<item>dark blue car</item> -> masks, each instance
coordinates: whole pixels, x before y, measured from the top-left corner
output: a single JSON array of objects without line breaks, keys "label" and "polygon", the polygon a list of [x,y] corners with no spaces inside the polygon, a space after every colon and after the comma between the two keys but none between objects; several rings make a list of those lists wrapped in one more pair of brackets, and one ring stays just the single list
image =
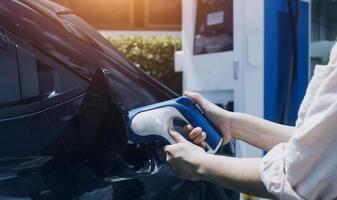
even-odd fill
[{"label": "dark blue car", "polygon": [[[161,142],[156,141],[142,144],[129,144],[127,132],[125,115],[130,109],[177,97],[175,93],[134,66],[94,29],[68,9],[46,0],[0,0],[0,200],[55,199],[238,199],[238,193],[224,189],[208,182],[192,182],[178,179],[166,164]],[[230,154],[231,150],[225,146],[220,152]]]}]

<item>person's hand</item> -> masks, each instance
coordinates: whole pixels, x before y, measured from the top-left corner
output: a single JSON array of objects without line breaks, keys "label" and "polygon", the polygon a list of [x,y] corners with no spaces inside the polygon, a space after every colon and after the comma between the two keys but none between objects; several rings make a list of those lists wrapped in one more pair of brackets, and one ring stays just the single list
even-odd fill
[{"label": "person's hand", "polygon": [[208,150],[207,147],[205,140],[207,136],[205,132],[199,127],[194,128],[189,124],[185,126],[184,129],[185,132],[188,133],[189,137],[193,143],[200,146],[207,151]]},{"label": "person's hand", "polygon": [[166,160],[171,166],[176,175],[181,178],[191,180],[200,180],[199,171],[198,172],[199,167],[200,159],[203,155],[207,155],[204,149],[200,147],[195,145],[188,141],[181,135],[177,131],[169,130],[170,134],[173,139],[177,144],[173,144],[165,146],[164,150],[166,153]]},{"label": "person's hand", "polygon": [[[222,109],[209,101],[200,94],[196,92],[185,92],[184,94],[191,99],[198,105],[199,105],[203,112],[206,116],[218,129],[222,134],[223,136],[223,144],[227,144],[232,138],[231,129],[231,117],[232,113]],[[185,126],[185,131],[189,133],[189,137],[193,140],[194,143],[199,145],[203,147],[207,146],[206,145],[204,141],[206,139],[207,135],[200,127],[193,127],[190,125]]]}]

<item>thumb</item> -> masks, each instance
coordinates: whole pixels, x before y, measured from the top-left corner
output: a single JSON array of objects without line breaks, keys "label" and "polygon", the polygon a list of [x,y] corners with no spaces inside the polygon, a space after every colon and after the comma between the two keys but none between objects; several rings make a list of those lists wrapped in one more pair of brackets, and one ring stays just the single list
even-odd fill
[{"label": "thumb", "polygon": [[197,104],[204,110],[210,102],[199,93],[197,92],[186,91],[185,90],[184,95],[188,97]]},{"label": "thumb", "polygon": [[169,133],[173,140],[177,143],[183,142],[187,140],[179,133],[173,130],[169,130]]}]

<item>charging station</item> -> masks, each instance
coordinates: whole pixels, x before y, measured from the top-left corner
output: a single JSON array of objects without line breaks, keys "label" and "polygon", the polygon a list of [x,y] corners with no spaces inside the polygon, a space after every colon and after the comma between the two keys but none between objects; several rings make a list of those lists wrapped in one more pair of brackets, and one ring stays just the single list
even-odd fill
[{"label": "charging station", "polygon": [[[297,112],[305,92],[309,77],[309,22],[310,2],[302,0],[182,0],[182,51],[176,52],[175,57],[175,70],[183,72],[183,89],[197,91],[213,102],[226,109],[250,114],[279,123],[294,125],[297,116]],[[240,157],[254,157],[264,155],[263,151],[241,141],[236,141],[236,154]]]}]

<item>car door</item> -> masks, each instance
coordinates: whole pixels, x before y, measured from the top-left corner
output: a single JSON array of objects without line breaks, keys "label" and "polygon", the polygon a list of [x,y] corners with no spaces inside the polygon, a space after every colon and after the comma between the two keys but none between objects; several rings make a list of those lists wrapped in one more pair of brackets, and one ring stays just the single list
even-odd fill
[{"label": "car door", "polygon": [[72,199],[73,197],[71,176],[69,172],[68,153],[62,141],[44,112],[42,108],[42,104],[40,100],[40,88],[38,76],[36,58],[31,52],[32,50],[30,45],[25,43],[4,28],[0,27],[0,199]]},{"label": "car door", "polygon": [[[88,146],[85,141],[85,139],[78,129],[78,113],[88,87],[89,83],[86,79],[79,74],[71,70],[71,68],[61,61],[57,60],[47,53],[40,49],[34,48],[34,50],[37,60],[37,68],[39,80],[41,99],[43,111],[57,133],[60,137],[67,148],[69,155],[70,171],[72,178],[75,196],[77,196],[83,186],[90,187],[95,183],[95,176],[91,170],[87,165],[88,157],[86,154]],[[89,128],[93,126],[93,122],[87,121],[87,127]],[[102,155],[96,155],[96,157],[100,157]]]}]

